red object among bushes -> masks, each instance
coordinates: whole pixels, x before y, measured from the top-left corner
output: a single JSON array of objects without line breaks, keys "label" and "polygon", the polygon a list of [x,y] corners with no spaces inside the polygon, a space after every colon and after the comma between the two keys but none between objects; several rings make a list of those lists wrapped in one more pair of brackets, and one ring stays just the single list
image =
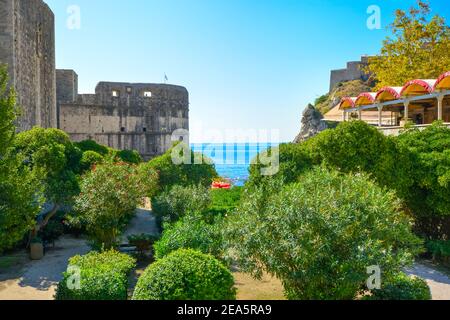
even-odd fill
[{"label": "red object among bushes", "polygon": [[223,182],[217,181],[212,183],[212,189],[229,189],[231,188],[231,184],[226,182]]}]

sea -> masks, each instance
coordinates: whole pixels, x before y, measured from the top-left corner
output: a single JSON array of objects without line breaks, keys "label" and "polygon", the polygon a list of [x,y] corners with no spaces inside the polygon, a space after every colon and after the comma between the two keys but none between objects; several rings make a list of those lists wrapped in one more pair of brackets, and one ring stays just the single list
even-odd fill
[{"label": "sea", "polygon": [[273,146],[277,146],[279,144],[271,143],[195,143],[191,145],[191,149],[196,152],[200,152],[207,156],[213,160],[217,171],[220,176],[229,180],[236,186],[243,186],[249,177],[249,167],[252,159],[256,157],[258,153],[262,152]]}]

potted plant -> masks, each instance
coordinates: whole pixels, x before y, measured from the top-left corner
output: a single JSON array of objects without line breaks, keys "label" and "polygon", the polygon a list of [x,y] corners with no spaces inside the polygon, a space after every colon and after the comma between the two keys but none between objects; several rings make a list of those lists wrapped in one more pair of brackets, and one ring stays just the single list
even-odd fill
[{"label": "potted plant", "polygon": [[129,244],[135,247],[140,256],[144,256],[146,251],[149,251],[154,242],[157,241],[157,237],[153,235],[149,234],[140,234],[138,235],[134,235],[128,236],[128,238]]},{"label": "potted plant", "polygon": [[42,239],[38,237],[34,237],[30,244],[30,256],[31,260],[40,260],[43,258],[44,254],[44,247]]}]

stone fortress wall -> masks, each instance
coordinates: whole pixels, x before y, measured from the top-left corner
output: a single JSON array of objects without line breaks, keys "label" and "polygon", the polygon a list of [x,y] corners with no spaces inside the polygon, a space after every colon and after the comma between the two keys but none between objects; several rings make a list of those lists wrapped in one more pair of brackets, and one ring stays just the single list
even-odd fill
[{"label": "stone fortress wall", "polygon": [[59,128],[67,132],[74,141],[89,139],[116,149],[136,149],[146,160],[161,154],[171,147],[172,132],[178,129],[189,129],[189,93],[184,87],[162,84],[140,84],[100,82],[95,89],[95,94],[78,94],[78,75],[72,70],[55,70],[55,28],[53,11],[41,0],[0,0],[0,62],[8,65],[11,83],[16,90],[19,104],[22,108],[22,113],[18,121],[18,131],[28,130],[35,126],[47,128]]},{"label": "stone fortress wall", "polygon": [[332,70],[330,78],[330,93],[334,89],[337,84],[344,82],[356,80],[360,80],[367,81],[368,77],[362,70],[368,63],[370,57],[366,56],[362,56],[360,61],[352,61],[347,63],[347,67],[344,69]]},{"label": "stone fortress wall", "polygon": [[16,91],[18,102],[22,107],[22,113],[18,123],[19,130],[28,130],[34,126],[51,127],[57,127],[56,111],[55,70],[55,47],[54,14],[42,0],[0,0],[0,63],[7,63],[11,82]]},{"label": "stone fortress wall", "polygon": [[137,150],[146,160],[165,152],[172,144],[172,134],[175,130],[182,129],[189,130],[189,97],[188,92],[184,87],[161,84],[140,84],[105,82],[100,82],[95,89],[95,94],[78,94],[77,79],[78,77],[74,71],[68,70],[57,70],[58,114],[60,128],[69,134],[74,141],[92,139],[100,143],[120,150],[124,149]]}]

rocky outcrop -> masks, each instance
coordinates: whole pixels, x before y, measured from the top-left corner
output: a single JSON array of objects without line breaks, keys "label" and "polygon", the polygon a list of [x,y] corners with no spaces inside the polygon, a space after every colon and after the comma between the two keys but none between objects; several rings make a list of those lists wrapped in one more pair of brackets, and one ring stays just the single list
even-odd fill
[{"label": "rocky outcrop", "polygon": [[301,130],[299,134],[294,141],[294,143],[300,143],[309,139],[310,138],[327,129],[327,125],[325,121],[323,121],[323,116],[313,105],[309,104],[304,111],[301,123]]}]

